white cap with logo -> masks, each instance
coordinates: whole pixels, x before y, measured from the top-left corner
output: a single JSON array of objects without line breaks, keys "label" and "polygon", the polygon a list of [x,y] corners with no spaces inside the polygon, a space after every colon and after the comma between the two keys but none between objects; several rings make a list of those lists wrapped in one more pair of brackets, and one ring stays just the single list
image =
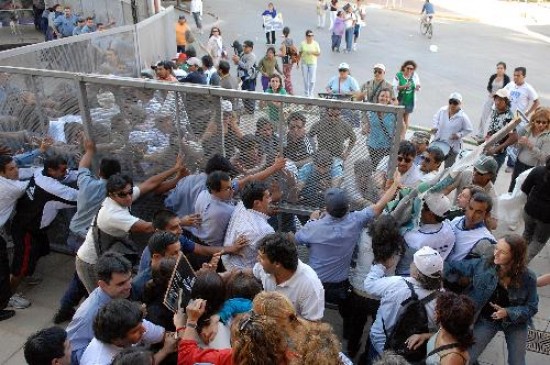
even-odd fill
[{"label": "white cap with logo", "polygon": [[424,246],[415,253],[413,259],[415,265],[419,272],[428,277],[435,278],[441,277],[441,273],[443,269],[443,260],[441,256],[437,251],[432,248],[428,246]]}]

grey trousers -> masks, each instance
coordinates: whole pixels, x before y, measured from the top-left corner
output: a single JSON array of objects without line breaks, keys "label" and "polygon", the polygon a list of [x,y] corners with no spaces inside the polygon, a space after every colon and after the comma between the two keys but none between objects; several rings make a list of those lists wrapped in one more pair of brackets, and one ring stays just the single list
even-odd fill
[{"label": "grey trousers", "polygon": [[83,261],[77,256],[75,260],[76,271],[81,281],[88,292],[91,293],[98,285],[98,280],[95,268],[96,265],[89,264]]}]

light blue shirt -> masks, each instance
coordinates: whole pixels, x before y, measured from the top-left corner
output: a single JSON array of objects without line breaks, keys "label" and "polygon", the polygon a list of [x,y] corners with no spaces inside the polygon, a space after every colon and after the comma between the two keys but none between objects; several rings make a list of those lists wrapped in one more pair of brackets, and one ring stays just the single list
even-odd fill
[{"label": "light blue shirt", "polygon": [[179,181],[175,188],[173,189],[165,200],[165,206],[176,213],[180,217],[195,213],[195,203],[201,191],[206,190],[206,185],[207,173],[201,172],[202,173],[190,175]]},{"label": "light blue shirt", "polygon": [[194,226],[186,228],[207,245],[212,246],[223,246],[225,234],[235,206],[232,201],[223,201],[211,195],[208,191],[204,190],[199,195],[195,204],[195,212],[201,215],[202,222],[199,227]]},{"label": "light blue shirt", "polygon": [[27,152],[13,156],[13,159],[18,167],[28,166],[33,164],[35,158],[41,155],[42,154],[39,148],[34,150],[29,152]]},{"label": "light blue shirt", "polygon": [[55,18],[54,24],[57,29],[61,34],[64,37],[68,37],[73,35],[73,32],[77,22],[77,16],[73,14],[71,16],[67,17],[63,14]]},{"label": "light blue shirt", "polygon": [[370,131],[368,137],[367,143],[368,147],[376,149],[383,148],[390,148],[392,144],[395,132],[396,120],[396,115],[392,113],[384,113],[381,120],[377,112],[367,111],[368,115]]},{"label": "light blue shirt", "polygon": [[314,221],[309,221],[302,229],[297,232],[295,237],[298,244],[309,246],[310,254],[310,259],[309,264],[317,274],[322,283],[338,283],[348,279],[352,257],[355,246],[358,242],[361,233],[366,224],[375,218],[375,213],[370,206],[360,211],[350,212],[341,218],[334,218],[329,213]]},{"label": "light blue shirt", "polygon": [[83,237],[86,236],[88,229],[91,225],[95,216],[98,212],[100,207],[106,196],[106,180],[94,177],[88,168],[79,168],[77,180],[78,185],[77,210],[70,223],[69,227],[71,231],[78,234]]},{"label": "light blue shirt", "polygon": [[327,88],[330,88],[331,92],[339,94],[345,93],[356,92],[360,90],[358,82],[351,76],[348,76],[344,81],[340,81],[339,76],[335,76],[331,78],[327,85]]},{"label": "light blue shirt", "polygon": [[[306,182],[309,177],[310,177],[314,170],[314,163],[310,162],[301,167],[298,171],[298,175],[297,177],[300,182]],[[335,178],[336,177],[341,177],[344,175],[343,168],[343,164],[341,159],[334,159],[331,169],[331,177]]]},{"label": "light blue shirt", "polygon": [[83,34],[95,32],[97,29],[96,25],[89,27],[88,25],[84,25],[80,33]]},{"label": "light blue shirt", "polygon": [[67,328],[67,337],[72,347],[72,359],[77,359],[79,361],[86,348],[93,338],[94,337],[93,328],[93,321],[100,309],[112,300],[102,289],[98,287],[94,290],[84,302],[80,306],[73,317]]}]

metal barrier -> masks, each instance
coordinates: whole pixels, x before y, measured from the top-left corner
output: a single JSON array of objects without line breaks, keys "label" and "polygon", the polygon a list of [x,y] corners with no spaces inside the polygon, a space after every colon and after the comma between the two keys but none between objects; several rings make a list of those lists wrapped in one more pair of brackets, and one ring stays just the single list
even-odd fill
[{"label": "metal barrier", "polygon": [[175,34],[173,28],[176,21],[176,16],[172,6],[164,11],[149,18],[135,25],[127,25],[100,32],[95,32],[27,46],[0,52],[0,64],[10,66],[110,75],[135,77],[139,75],[139,70],[163,59],[169,59],[175,52]]},{"label": "metal barrier", "polygon": [[[95,16],[95,23],[100,22],[106,24],[113,22],[118,26],[129,25],[134,24],[134,20],[132,12],[132,0],[64,0],[61,4],[71,6],[73,13],[78,14],[81,16]],[[148,2],[144,0],[137,0],[135,3],[135,11],[137,20],[141,21],[148,18],[152,13],[148,7]]]},{"label": "metal barrier", "polygon": [[[1,130],[21,133],[19,141],[5,134],[0,142],[27,148],[29,135],[49,135],[57,141],[55,149],[66,153],[71,161],[77,161],[81,148],[78,142],[78,133],[83,131],[98,143],[98,157],[109,155],[120,159],[125,171],[139,181],[172,166],[178,152],[184,154],[187,165],[193,172],[201,169],[209,158],[217,153],[228,156],[241,175],[253,174],[273,164],[278,154],[288,159],[286,166],[269,184],[279,193],[286,211],[303,212],[324,206],[324,191],[331,186],[340,186],[348,191],[356,208],[377,199],[383,182],[376,180],[378,161],[388,154],[387,171],[394,171],[402,124],[395,122],[401,120],[403,111],[401,107],[250,92],[129,78],[98,76],[57,71],[4,67],[0,67],[0,81],[6,88],[6,97],[0,108],[4,115],[0,121]],[[253,105],[253,111],[241,108],[243,98],[247,106]],[[364,128],[366,120],[370,120],[370,128]],[[386,126],[380,127],[379,120],[383,120]]]}]

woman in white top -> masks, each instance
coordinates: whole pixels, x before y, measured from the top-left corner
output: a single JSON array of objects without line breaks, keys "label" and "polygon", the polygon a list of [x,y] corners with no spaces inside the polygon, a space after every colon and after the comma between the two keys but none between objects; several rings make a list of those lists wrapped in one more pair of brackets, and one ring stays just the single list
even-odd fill
[{"label": "woman in white top", "polygon": [[212,27],[208,41],[206,46],[206,50],[213,60],[215,68],[217,67],[221,59],[225,56],[223,46],[223,41],[220,28],[218,27]]}]

